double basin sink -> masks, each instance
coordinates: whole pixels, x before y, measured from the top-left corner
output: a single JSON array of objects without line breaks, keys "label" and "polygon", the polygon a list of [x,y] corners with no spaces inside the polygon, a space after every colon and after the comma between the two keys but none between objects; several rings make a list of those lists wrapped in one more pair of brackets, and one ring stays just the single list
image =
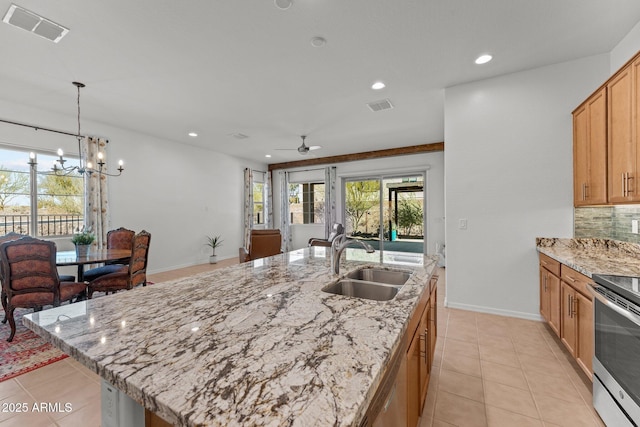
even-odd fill
[{"label": "double basin sink", "polygon": [[393,299],[409,278],[412,272],[396,270],[388,270],[368,267],[356,270],[349,273],[343,278],[323,288],[322,291],[340,295],[367,299],[379,301],[387,301]]}]

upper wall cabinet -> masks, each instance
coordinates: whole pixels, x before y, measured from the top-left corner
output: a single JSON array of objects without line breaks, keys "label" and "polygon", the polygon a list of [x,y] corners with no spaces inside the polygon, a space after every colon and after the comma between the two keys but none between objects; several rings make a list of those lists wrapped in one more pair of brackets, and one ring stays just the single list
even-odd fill
[{"label": "upper wall cabinet", "polygon": [[637,117],[640,112],[640,52],[617,72],[599,89],[577,108],[573,113],[574,135],[574,206],[634,203],[640,203],[640,148],[640,122]]},{"label": "upper wall cabinet", "polygon": [[600,89],[573,112],[574,141],[574,206],[601,204],[607,204],[607,106],[606,89]]}]

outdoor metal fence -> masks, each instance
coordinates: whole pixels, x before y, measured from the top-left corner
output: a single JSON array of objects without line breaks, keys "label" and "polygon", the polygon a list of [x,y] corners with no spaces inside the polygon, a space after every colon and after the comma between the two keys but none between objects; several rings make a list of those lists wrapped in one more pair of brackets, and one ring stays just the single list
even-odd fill
[{"label": "outdoor metal fence", "polygon": [[[82,227],[84,223],[82,215],[66,214],[48,214],[46,215],[38,215],[36,226],[37,231],[36,235],[44,237],[71,235]],[[31,224],[31,215],[9,214],[7,215],[0,215],[0,236],[12,232],[28,235]]]}]

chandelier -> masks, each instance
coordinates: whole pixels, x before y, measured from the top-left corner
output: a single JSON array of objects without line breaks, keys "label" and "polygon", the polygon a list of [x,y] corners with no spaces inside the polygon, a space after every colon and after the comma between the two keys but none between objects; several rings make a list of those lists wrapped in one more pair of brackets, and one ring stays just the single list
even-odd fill
[{"label": "chandelier", "polygon": [[[97,165],[93,165],[91,161],[84,162],[81,147],[81,143],[83,136],[81,133],[80,108],[80,89],[85,87],[85,84],[78,82],[71,82],[77,89],[77,120],[78,128],[76,136],[78,143],[79,166],[64,166],[67,160],[63,158],[64,152],[60,147],[57,151],[58,158],[51,169],[51,172],[44,172],[64,176],[75,172],[81,175],[86,174],[90,176],[94,173],[101,175],[112,176],[120,176],[124,170],[123,165],[123,161],[119,160],[117,169],[118,173],[108,173],[105,168],[104,155],[103,151],[98,151],[97,156]],[[37,164],[35,158],[35,153],[31,152],[29,155],[29,160],[28,164],[34,168]]]}]

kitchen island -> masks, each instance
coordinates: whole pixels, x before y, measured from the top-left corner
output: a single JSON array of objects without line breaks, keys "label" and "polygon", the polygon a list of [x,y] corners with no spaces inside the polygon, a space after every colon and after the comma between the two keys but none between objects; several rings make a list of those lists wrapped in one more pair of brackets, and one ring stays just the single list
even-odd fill
[{"label": "kitchen island", "polygon": [[386,252],[381,264],[379,253],[369,254],[357,249],[347,249],[342,265],[343,274],[366,265],[411,271],[412,275],[393,300],[382,302],[324,293],[321,289],[338,278],[330,274],[329,248],[313,247],[210,272],[31,314],[24,317],[25,325],[96,373],[143,407],[174,425],[298,425],[302,426],[358,425],[364,416],[394,354],[401,344],[402,337],[436,266],[437,259],[416,254]]}]

